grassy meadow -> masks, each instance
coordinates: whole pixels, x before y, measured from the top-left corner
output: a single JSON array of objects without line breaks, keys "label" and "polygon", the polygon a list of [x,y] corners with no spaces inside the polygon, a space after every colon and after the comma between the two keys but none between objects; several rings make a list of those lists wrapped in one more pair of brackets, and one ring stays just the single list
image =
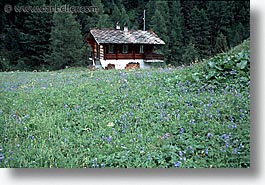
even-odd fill
[{"label": "grassy meadow", "polygon": [[92,71],[86,68],[72,68],[49,72],[0,72],[0,168],[107,168],[133,168],[138,167],[149,168],[250,168],[250,103],[249,40],[245,42],[228,53],[224,53],[203,62],[186,67],[143,70],[112,70],[106,71],[102,70]]}]

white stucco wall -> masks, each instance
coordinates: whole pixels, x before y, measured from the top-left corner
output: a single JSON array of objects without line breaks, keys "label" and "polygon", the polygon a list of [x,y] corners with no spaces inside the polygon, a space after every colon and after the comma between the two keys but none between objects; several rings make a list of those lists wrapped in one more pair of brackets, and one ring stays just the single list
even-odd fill
[{"label": "white stucco wall", "polygon": [[[113,64],[115,65],[115,69],[125,69],[126,65],[131,62],[137,63],[137,61],[140,65],[140,68],[143,69],[147,69],[151,67],[150,64],[152,62],[144,62],[144,60],[142,59],[134,59],[136,60],[130,59],[124,59],[120,60],[122,59],[116,60],[107,60],[101,59],[100,61],[103,68],[104,68],[109,64]],[[163,60],[159,60],[161,61],[154,61],[157,62],[163,62]]]}]

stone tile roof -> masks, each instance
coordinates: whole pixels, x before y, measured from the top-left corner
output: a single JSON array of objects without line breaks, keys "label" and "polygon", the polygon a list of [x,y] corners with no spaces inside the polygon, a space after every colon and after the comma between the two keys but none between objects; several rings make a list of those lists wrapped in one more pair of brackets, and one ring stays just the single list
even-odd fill
[{"label": "stone tile roof", "polygon": [[135,31],[129,30],[129,31],[110,29],[91,29],[90,31],[91,35],[95,38],[96,42],[102,44],[106,43],[119,44],[150,44],[163,45],[166,43],[161,39],[152,31],[145,31],[139,30]]}]

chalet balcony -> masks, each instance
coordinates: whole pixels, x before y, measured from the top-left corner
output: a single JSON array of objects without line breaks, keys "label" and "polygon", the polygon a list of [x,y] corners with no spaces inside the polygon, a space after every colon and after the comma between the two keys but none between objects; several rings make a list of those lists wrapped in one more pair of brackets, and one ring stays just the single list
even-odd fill
[{"label": "chalet balcony", "polygon": [[144,57],[145,60],[164,60],[164,56],[161,54],[151,53],[149,54],[145,54]]},{"label": "chalet balcony", "polygon": [[115,53],[117,54],[113,53],[115,54],[106,54],[105,56],[105,60],[109,60],[110,59],[114,60],[117,59],[115,60],[124,59],[142,59],[144,58],[144,54],[132,53]]},{"label": "chalet balcony", "polygon": [[106,59],[104,60],[109,60],[113,59],[111,60],[127,59],[136,59],[153,60],[164,60],[164,56],[160,54],[151,53],[149,54],[133,53],[128,53],[126,54],[122,53],[119,53],[115,54],[105,54],[104,58]]}]

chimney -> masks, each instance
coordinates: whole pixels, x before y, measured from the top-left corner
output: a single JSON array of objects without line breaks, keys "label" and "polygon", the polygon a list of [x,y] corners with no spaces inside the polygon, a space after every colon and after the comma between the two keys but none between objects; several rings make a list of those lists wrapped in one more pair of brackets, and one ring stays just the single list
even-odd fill
[{"label": "chimney", "polygon": [[116,24],[116,30],[120,30],[120,26],[118,21]]},{"label": "chimney", "polygon": [[124,32],[128,32],[128,26],[126,22],[124,25]]}]

